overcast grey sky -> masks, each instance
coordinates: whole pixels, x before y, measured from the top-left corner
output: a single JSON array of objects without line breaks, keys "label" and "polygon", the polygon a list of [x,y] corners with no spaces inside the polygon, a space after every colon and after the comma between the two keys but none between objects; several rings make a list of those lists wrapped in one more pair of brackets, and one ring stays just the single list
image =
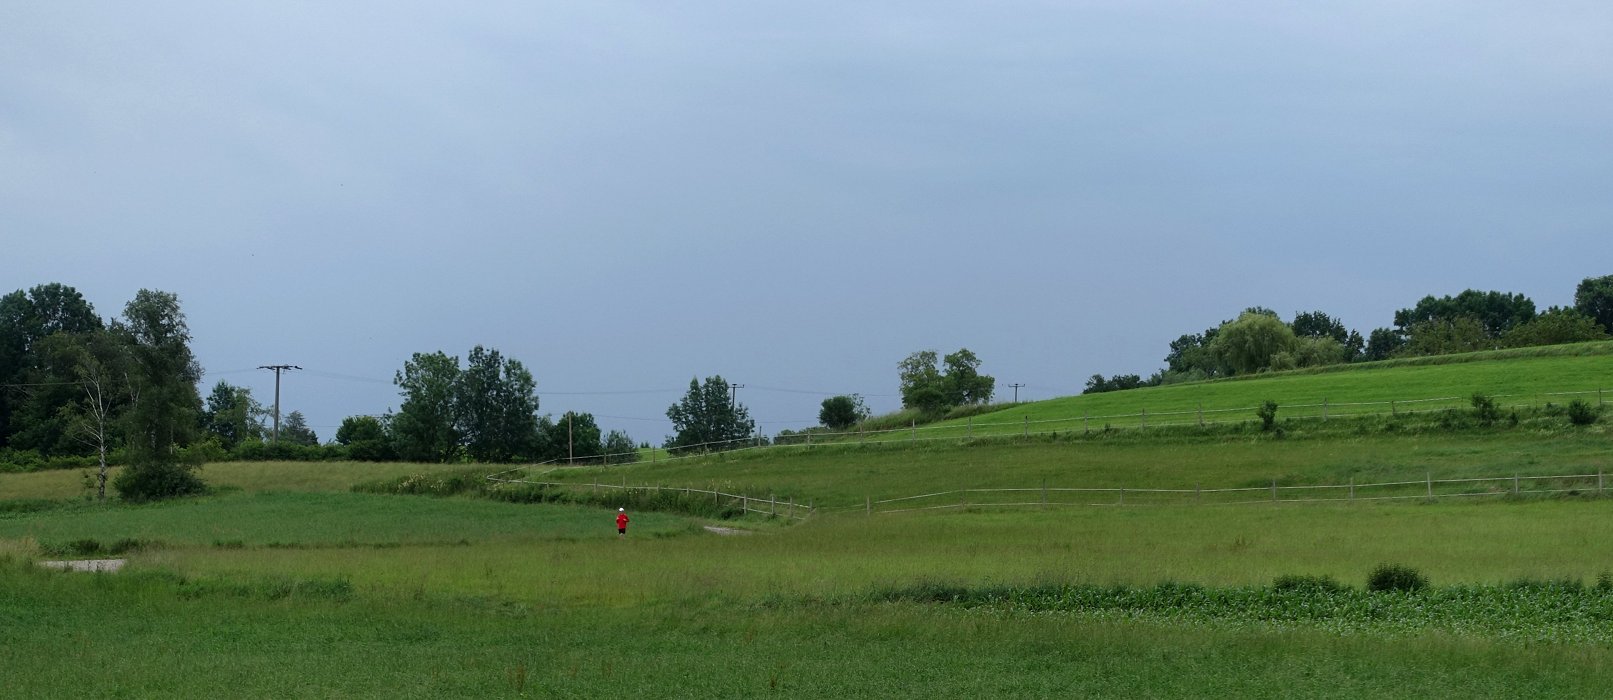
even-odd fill
[{"label": "overcast grey sky", "polygon": [[694,378],[723,374],[768,433],[813,424],[824,394],[860,391],[877,411],[896,409],[896,363],[914,350],[972,348],[1000,385],[1022,382],[1021,399],[1078,393],[1087,375],[1157,370],[1172,338],[1213,325],[1248,306],[1327,311],[1365,334],[1423,296],[1474,288],[1526,293],[1542,306],[1568,304],[1578,280],[1613,270],[1613,6],[1604,2],[644,2],[0,3],[0,292],[56,281],[79,288],[103,315],[115,315],[142,286],[179,294],[209,386],[223,378],[272,401],[271,362],[303,365],[283,385],[284,410],[301,409],[326,440],[344,415],[380,413],[400,403],[390,379],[411,353],[493,346],[534,371],[544,412],[593,411],[604,425],[656,443],[671,430],[664,413]]}]

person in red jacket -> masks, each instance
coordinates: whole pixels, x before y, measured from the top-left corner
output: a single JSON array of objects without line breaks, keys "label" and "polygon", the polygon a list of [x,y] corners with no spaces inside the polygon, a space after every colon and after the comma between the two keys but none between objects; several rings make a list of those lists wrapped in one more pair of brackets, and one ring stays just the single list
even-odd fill
[{"label": "person in red jacket", "polygon": [[624,537],[627,530],[629,519],[625,512],[625,508],[620,508],[616,518],[616,522],[618,529],[619,537]]}]

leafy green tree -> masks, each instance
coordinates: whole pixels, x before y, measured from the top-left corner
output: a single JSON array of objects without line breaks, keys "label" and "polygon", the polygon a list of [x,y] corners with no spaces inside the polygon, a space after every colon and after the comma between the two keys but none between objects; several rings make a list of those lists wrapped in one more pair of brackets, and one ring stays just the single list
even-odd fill
[{"label": "leafy green tree", "polygon": [[127,398],[124,383],[128,375],[127,354],[118,337],[105,329],[90,332],[52,335],[41,343],[42,353],[53,365],[70,369],[72,387],[80,397],[61,406],[57,414],[68,421],[72,437],[93,450],[97,454],[99,469],[96,480],[97,500],[105,501],[109,472],[108,453],[119,438],[118,427],[120,412],[126,408]]},{"label": "leafy green tree", "polygon": [[1583,314],[1592,318],[1608,332],[1613,334],[1613,275],[1585,279],[1576,287],[1574,308]]},{"label": "leafy green tree", "polygon": [[821,424],[833,430],[844,430],[869,417],[871,414],[860,396],[856,394],[834,396],[823,400],[820,408],[819,419]]},{"label": "leafy green tree", "polygon": [[1536,316],[1535,303],[1522,294],[1512,294],[1495,291],[1482,292],[1470,289],[1455,296],[1435,297],[1430,295],[1422,299],[1413,308],[1396,311],[1394,322],[1397,328],[1410,339],[1413,325],[1435,321],[1434,325],[1425,325],[1424,329],[1439,327],[1440,322],[1451,324],[1460,316],[1476,320],[1489,338],[1499,338],[1512,328],[1527,322]]},{"label": "leafy green tree", "polygon": [[498,351],[478,345],[470,351],[465,369],[459,376],[455,387],[456,425],[471,457],[480,462],[500,463],[535,454],[539,403],[532,374],[518,360],[503,358]]},{"label": "leafy green tree", "polygon": [[640,457],[636,444],[628,434],[619,430],[611,430],[606,436],[603,443],[603,450],[607,460],[612,463],[631,463],[639,461]]},{"label": "leafy green tree", "polygon": [[949,405],[975,405],[989,403],[994,392],[995,381],[993,377],[979,373],[978,369],[981,363],[978,357],[965,347],[943,358],[945,385]]},{"label": "leafy green tree", "polygon": [[1375,361],[1388,359],[1396,355],[1405,344],[1405,337],[1390,328],[1376,328],[1370,334],[1361,357],[1365,361]]},{"label": "leafy green tree", "polygon": [[1210,378],[1223,375],[1226,369],[1222,366],[1212,347],[1212,343],[1219,332],[1220,326],[1207,329],[1201,334],[1184,334],[1169,344],[1170,351],[1165,359],[1168,373],[1184,376],[1198,374],[1205,378]]},{"label": "leafy green tree", "polygon": [[1151,384],[1136,374],[1119,374],[1106,378],[1100,374],[1094,374],[1088,379],[1083,394],[1112,392],[1138,388]]},{"label": "leafy green tree", "polygon": [[940,412],[948,406],[948,393],[944,378],[938,366],[938,357],[935,351],[926,350],[913,353],[898,364],[900,388],[904,408],[916,408],[928,413]]},{"label": "leafy green tree", "polygon": [[547,427],[548,435],[547,443],[555,458],[569,462],[594,460],[605,453],[600,430],[593,416],[588,413],[567,412]]},{"label": "leafy green tree", "polygon": [[994,391],[994,378],[978,373],[980,361],[976,355],[965,348],[944,357],[945,372],[937,364],[937,353],[929,350],[914,352],[898,364],[900,386],[904,408],[916,408],[928,413],[937,413],[955,405],[988,403]]},{"label": "leafy green tree", "polygon": [[1269,368],[1275,355],[1279,353],[1293,353],[1297,348],[1297,340],[1291,328],[1274,315],[1255,311],[1246,311],[1238,319],[1221,327],[1211,347],[1222,365],[1228,368],[1231,374],[1247,374]]},{"label": "leafy green tree", "polygon": [[395,458],[388,436],[385,423],[374,416],[361,415],[347,417],[342,422],[335,435],[336,443],[348,447],[348,458],[361,461],[385,461]]},{"label": "leafy green tree", "polygon": [[252,396],[249,388],[234,386],[222,380],[216,384],[207,398],[201,417],[204,432],[216,437],[220,445],[229,450],[246,440],[261,440],[265,432],[263,421],[264,410]]},{"label": "leafy green tree", "polygon": [[1406,343],[1398,353],[1405,356],[1421,356],[1450,354],[1492,349],[1498,346],[1498,342],[1479,319],[1469,316],[1458,316],[1448,319],[1417,321],[1408,328]]},{"label": "leafy green tree", "polygon": [[1296,367],[1310,367],[1325,366],[1346,363],[1350,358],[1350,351],[1342,344],[1330,336],[1311,336],[1298,339],[1292,354]]},{"label": "leafy green tree", "polygon": [[127,377],[130,405],[122,420],[128,466],[113,482],[125,500],[152,500],[203,492],[206,486],[194,473],[194,465],[183,464],[175,451],[191,439],[197,426],[201,403],[196,387],[202,373],[189,348],[190,333],[176,294],[142,289],[125,307],[121,322],[114,323],[114,332],[120,336],[128,356]]},{"label": "leafy green tree", "polygon": [[[19,290],[0,297],[0,384],[44,384],[61,380],[44,367],[40,344],[47,338],[57,334],[75,335],[100,331],[104,324],[93,308],[75,288],[56,283],[35,286],[27,291]],[[0,391],[0,447],[36,448],[47,443],[53,447],[59,443],[64,432],[54,417],[64,402],[76,399],[74,389],[52,390],[47,386],[35,386],[30,392]],[[12,445],[12,436],[28,425],[38,426],[42,421],[51,425],[41,427],[24,445]],[[25,425],[19,425],[12,417],[23,403],[31,404]]]},{"label": "leafy green tree", "polygon": [[1552,307],[1530,321],[1515,327],[1505,334],[1502,344],[1507,347],[1525,347],[1573,343],[1607,339],[1608,335],[1596,319],[1573,308]]},{"label": "leafy green tree", "polygon": [[305,416],[299,411],[294,411],[287,415],[280,432],[280,439],[290,444],[306,446],[317,446],[319,443],[317,435],[307,424]]},{"label": "leafy green tree", "polygon": [[741,447],[753,437],[756,428],[746,408],[731,399],[728,382],[719,375],[706,378],[703,384],[693,378],[684,397],[668,409],[667,414],[677,433],[666,441],[667,448],[676,453],[692,451],[713,451]]},{"label": "leafy green tree", "polygon": [[401,458],[410,461],[447,462],[457,458],[462,435],[457,431],[456,399],[460,370],[458,358],[438,351],[430,354],[416,353],[395,376],[394,381],[404,399],[398,413],[390,418],[396,451]]},{"label": "leafy green tree", "polygon": [[1303,339],[1310,338],[1330,338],[1342,346],[1349,340],[1349,331],[1340,321],[1321,311],[1299,312],[1290,325],[1296,337]]}]

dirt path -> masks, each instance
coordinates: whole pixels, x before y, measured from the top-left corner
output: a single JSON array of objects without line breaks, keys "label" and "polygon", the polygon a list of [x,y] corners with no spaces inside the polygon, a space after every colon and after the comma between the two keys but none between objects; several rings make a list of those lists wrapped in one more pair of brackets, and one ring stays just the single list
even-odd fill
[{"label": "dirt path", "polygon": [[116,572],[126,564],[126,559],[101,559],[94,560],[41,561],[40,565],[49,568],[64,569],[73,571],[94,572]]},{"label": "dirt path", "polygon": [[704,529],[715,534],[728,536],[739,535],[749,535],[754,533],[752,531],[718,526],[706,525]]}]

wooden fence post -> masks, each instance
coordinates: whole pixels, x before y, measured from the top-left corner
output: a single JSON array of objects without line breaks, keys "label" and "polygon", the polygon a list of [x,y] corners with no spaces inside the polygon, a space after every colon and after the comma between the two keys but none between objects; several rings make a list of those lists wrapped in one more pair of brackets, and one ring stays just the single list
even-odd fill
[{"label": "wooden fence post", "polygon": [[916,440],[916,419],[910,419],[910,441]]},{"label": "wooden fence post", "polygon": [[1028,438],[1028,413],[1024,418],[1024,437]]},{"label": "wooden fence post", "polygon": [[776,516],[776,507],[777,503],[776,498],[776,494],[770,494],[769,500],[770,506],[770,517]]},{"label": "wooden fence post", "polygon": [[1047,482],[1045,478],[1042,481],[1041,495],[1042,507],[1045,509],[1048,505],[1048,499]]},{"label": "wooden fence post", "polygon": [[1394,400],[1391,400],[1391,409],[1392,417],[1397,417],[1398,415],[1396,403]]},{"label": "wooden fence post", "polygon": [[1598,490],[1598,494],[1603,493],[1603,470],[1599,467],[1597,476]]},{"label": "wooden fence post", "polygon": [[1277,480],[1274,478],[1272,481],[1271,487],[1272,501],[1275,502],[1278,500],[1277,489]]},{"label": "wooden fence post", "polygon": [[1090,434],[1090,418],[1088,413],[1084,412],[1083,414],[1084,432],[1086,434]]},{"label": "wooden fence post", "polygon": [[1514,479],[1513,492],[1514,496],[1519,494],[1519,476],[1515,473]]},{"label": "wooden fence post", "polygon": [[865,514],[871,516],[871,496],[865,496],[865,507],[866,511]]},{"label": "wooden fence post", "polygon": [[1202,498],[1202,483],[1195,483],[1195,503],[1201,502]]},{"label": "wooden fence post", "polygon": [[1329,417],[1328,414],[1328,408],[1329,402],[1327,397],[1324,397],[1322,408],[1322,417],[1324,422],[1327,422]]},{"label": "wooden fence post", "polygon": [[1146,430],[1147,427],[1147,417],[1146,406],[1141,411],[1141,427]]},{"label": "wooden fence post", "polygon": [[1355,496],[1355,487],[1353,473],[1349,480],[1349,491],[1348,500],[1353,500]]},{"label": "wooden fence post", "polygon": [[1120,487],[1118,492],[1119,496],[1119,505],[1124,505],[1124,493],[1125,489],[1124,487]]},{"label": "wooden fence post", "polygon": [[789,501],[789,517],[794,520],[795,514],[795,502],[792,494]]},{"label": "wooden fence post", "polygon": [[1433,498],[1432,487],[1431,471],[1427,472],[1426,471],[1427,497],[1431,499]]},{"label": "wooden fence post", "polygon": [[1200,402],[1197,407],[1197,414],[1198,424],[1200,428],[1204,427],[1204,423],[1202,406],[1202,402]]}]

